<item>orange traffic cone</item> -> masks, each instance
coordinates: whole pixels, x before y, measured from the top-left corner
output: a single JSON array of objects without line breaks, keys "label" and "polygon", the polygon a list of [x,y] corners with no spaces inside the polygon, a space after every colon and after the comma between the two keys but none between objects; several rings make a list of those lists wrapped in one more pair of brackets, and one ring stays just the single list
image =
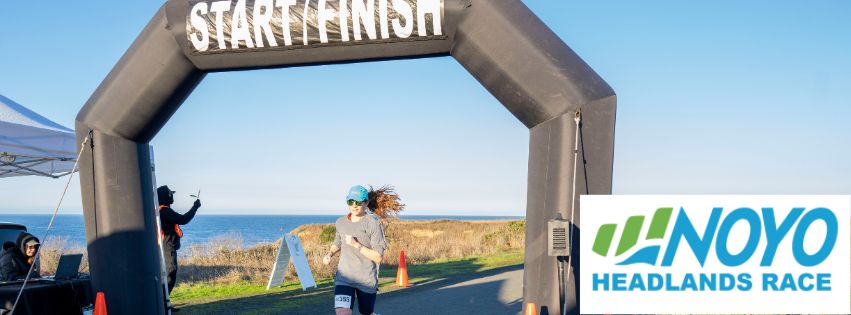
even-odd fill
[{"label": "orange traffic cone", "polygon": [[107,315],[107,311],[105,297],[103,292],[98,292],[96,296],[95,306],[94,308],[93,315]]},{"label": "orange traffic cone", "polygon": [[536,304],[531,302],[526,304],[525,315],[538,315],[537,308]]},{"label": "orange traffic cone", "polygon": [[400,287],[408,287],[409,285],[408,281],[408,277],[404,251],[401,251],[400,254],[399,263],[397,271],[397,276],[396,285]]}]

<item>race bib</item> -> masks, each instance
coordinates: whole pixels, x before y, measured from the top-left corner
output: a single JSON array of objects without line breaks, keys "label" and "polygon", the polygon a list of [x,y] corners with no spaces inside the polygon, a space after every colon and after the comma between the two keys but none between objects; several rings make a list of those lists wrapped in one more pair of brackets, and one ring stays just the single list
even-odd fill
[{"label": "race bib", "polygon": [[335,308],[351,308],[352,298],[351,296],[345,295],[335,295],[335,300],[334,298],[335,304]]}]

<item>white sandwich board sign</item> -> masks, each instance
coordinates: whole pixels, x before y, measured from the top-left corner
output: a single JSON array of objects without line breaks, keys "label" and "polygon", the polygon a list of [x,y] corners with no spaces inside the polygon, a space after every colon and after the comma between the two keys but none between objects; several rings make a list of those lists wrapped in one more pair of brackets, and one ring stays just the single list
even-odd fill
[{"label": "white sandwich board sign", "polygon": [[267,290],[273,287],[282,285],[289,261],[291,258],[303,290],[305,290],[310,287],[317,287],[311,271],[303,248],[301,244],[300,239],[297,234],[288,234],[284,233],[283,239],[279,248],[269,281],[267,285]]}]

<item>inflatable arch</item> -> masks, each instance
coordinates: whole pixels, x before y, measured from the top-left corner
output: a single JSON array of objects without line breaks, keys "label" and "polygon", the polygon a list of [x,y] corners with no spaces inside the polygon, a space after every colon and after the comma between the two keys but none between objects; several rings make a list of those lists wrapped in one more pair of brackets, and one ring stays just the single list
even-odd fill
[{"label": "inflatable arch", "polygon": [[[611,186],[616,96],[611,88],[519,0],[482,1],[470,0],[169,0],[160,9],[79,112],[75,125],[80,142],[89,134],[93,139],[80,161],[80,178],[93,289],[106,293],[110,314],[164,314],[160,260],[156,242],[155,204],[148,144],[208,72],[441,56],[452,56],[530,130],[524,287],[524,302],[534,302],[542,312],[560,314],[556,258],[547,256],[546,221],[556,218],[569,218],[573,194],[611,194]],[[572,274],[566,284],[568,312],[578,314],[578,295],[574,279],[578,279],[579,210],[573,223],[575,233]],[[575,193],[573,187],[575,113],[579,110],[582,114]]]}]

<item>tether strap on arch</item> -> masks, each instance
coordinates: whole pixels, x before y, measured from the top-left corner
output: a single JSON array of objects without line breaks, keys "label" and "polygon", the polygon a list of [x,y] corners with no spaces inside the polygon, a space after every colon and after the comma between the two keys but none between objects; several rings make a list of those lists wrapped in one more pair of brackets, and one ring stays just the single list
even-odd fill
[{"label": "tether strap on arch", "polygon": [[[576,190],[576,176],[578,161],[579,138],[581,121],[581,111],[576,111],[574,116],[575,128],[574,157],[573,175],[571,207],[571,211],[569,233],[569,243],[570,241],[569,251],[572,251],[574,247],[573,240],[575,206]],[[572,270],[572,255],[568,255],[568,263],[567,282],[569,283]],[[561,305],[562,310],[562,314],[566,314],[566,309],[565,305]]]}]

